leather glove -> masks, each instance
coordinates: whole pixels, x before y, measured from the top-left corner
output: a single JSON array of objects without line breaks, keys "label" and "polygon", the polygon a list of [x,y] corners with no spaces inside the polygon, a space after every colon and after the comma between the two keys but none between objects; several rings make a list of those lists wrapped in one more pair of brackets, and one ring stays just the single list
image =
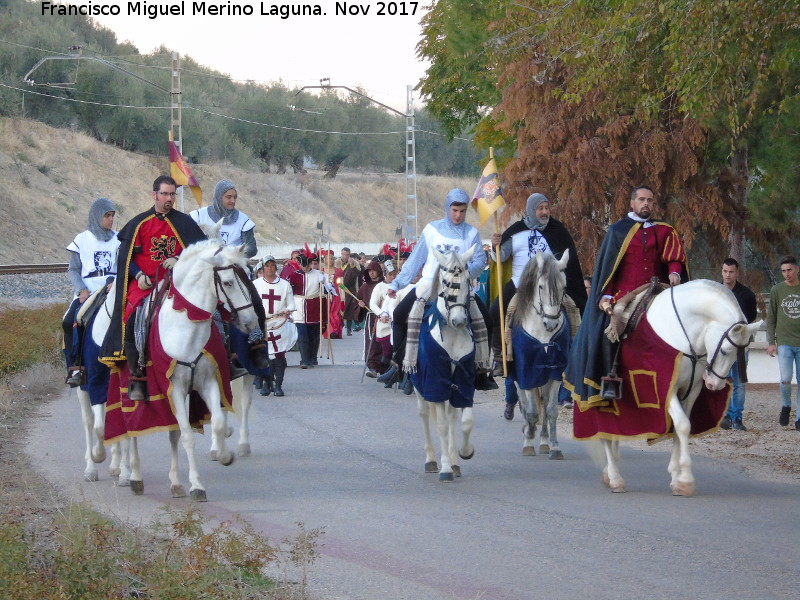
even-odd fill
[{"label": "leather glove", "polygon": [[177,257],[169,257],[163,261],[161,266],[165,269],[170,270],[173,268],[177,261]]},{"label": "leather glove", "polygon": [[152,282],[150,278],[141,270],[136,277],[138,287],[142,290],[149,290],[152,286]]}]

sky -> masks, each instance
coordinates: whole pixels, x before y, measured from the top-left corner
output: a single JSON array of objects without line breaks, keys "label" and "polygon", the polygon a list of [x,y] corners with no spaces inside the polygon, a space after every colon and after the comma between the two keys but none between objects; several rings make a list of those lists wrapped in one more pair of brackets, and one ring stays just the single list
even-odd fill
[{"label": "sky", "polygon": [[[129,40],[143,53],[148,53],[163,44],[235,79],[268,83],[281,80],[289,86],[319,85],[322,78],[330,78],[330,84],[365,88],[371,98],[405,112],[407,85],[416,86],[428,66],[416,58],[415,48],[421,36],[420,21],[428,2],[381,2],[369,0],[358,2],[337,2],[333,0],[311,0],[324,14],[281,17],[260,14],[282,6],[303,7],[303,3],[272,4],[268,2],[218,2],[215,6],[227,11],[236,6],[252,6],[253,15],[205,15],[194,12],[194,7],[205,3],[178,0],[167,2],[105,2],[120,7],[120,14],[107,16],[93,15],[96,21],[115,32],[119,42]],[[146,13],[147,9],[176,10],[182,6],[184,15],[159,15],[151,19]],[[89,5],[88,0],[80,0],[74,4]],[[336,14],[337,6],[348,14]],[[419,106],[419,98],[415,92],[415,103]]]}]

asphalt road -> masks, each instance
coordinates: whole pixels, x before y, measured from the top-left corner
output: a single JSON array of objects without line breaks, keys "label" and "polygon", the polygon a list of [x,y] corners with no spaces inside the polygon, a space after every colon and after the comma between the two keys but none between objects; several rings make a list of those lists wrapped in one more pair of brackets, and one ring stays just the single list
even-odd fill
[{"label": "asphalt road", "polygon": [[[298,522],[308,529],[325,528],[318,545],[319,555],[309,574],[311,597],[320,600],[399,600],[579,598],[800,598],[800,507],[798,486],[754,481],[730,464],[695,457],[696,497],[672,497],[669,490],[668,450],[643,452],[641,442],[623,445],[623,470],[628,494],[612,494],[601,484],[599,468],[591,461],[586,444],[562,435],[563,461],[550,461],[545,456],[522,457],[521,419],[508,422],[501,417],[500,392],[478,393],[475,401],[474,459],[462,463],[463,477],[447,484],[424,472],[423,435],[414,397],[393,393],[368,378],[360,385],[359,336],[334,341],[336,365],[323,358],[318,368],[299,370],[297,354],[291,354],[282,398],[256,396],[251,427],[252,457],[238,458],[230,468],[205,460],[210,436],[198,436],[201,472],[210,502],[199,506],[211,517],[223,519],[237,512],[273,540],[296,534]],[[168,441],[163,433],[141,439],[145,495],[136,498],[109,478],[107,461],[96,484],[82,481],[84,449],[75,392],[65,392],[30,436],[29,451],[52,483],[75,499],[86,500],[100,510],[138,524],[160,514],[162,505],[185,506],[190,500],[169,498]],[[188,486],[185,457],[181,456],[182,480]]]}]

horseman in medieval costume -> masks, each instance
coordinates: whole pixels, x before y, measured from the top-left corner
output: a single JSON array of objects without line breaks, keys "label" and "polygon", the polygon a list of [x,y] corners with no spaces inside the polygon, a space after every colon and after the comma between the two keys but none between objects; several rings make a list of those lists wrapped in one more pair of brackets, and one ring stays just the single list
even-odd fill
[{"label": "horseman in medieval costume", "polygon": [[[231,180],[223,179],[216,183],[212,205],[193,210],[189,215],[199,224],[209,228],[222,221],[218,235],[225,246],[244,245],[244,255],[249,259],[257,254],[257,246],[254,233],[255,225],[246,214],[236,208],[239,193]],[[259,377],[268,377],[269,362],[266,355],[266,346],[263,339],[264,314],[260,297],[254,288],[250,288],[253,304],[259,317],[259,327],[247,336],[233,327],[227,329],[226,335],[230,354],[236,356],[236,361],[231,363],[231,374],[232,380],[249,372]]]},{"label": "horseman in medieval costume", "polygon": [[91,205],[88,218],[88,228],[74,238],[67,248],[70,253],[68,276],[73,288],[75,296],[62,321],[64,336],[64,352],[68,374],[65,382],[72,387],[80,386],[86,379],[84,368],[81,364],[82,349],[81,345],[82,332],[77,323],[77,315],[86,300],[99,289],[114,279],[117,271],[117,250],[120,244],[116,231],[112,229],[115,210],[113,203],[107,198],[98,198]]},{"label": "horseman in medieval costume", "polygon": [[112,321],[103,344],[100,360],[112,368],[127,360],[130,371],[129,400],[143,400],[147,398],[146,378],[144,372],[145,358],[143,354],[146,329],[144,313],[137,319],[152,287],[157,286],[177,261],[178,257],[187,246],[206,239],[205,234],[190,216],[174,209],[177,183],[170,176],[160,176],[154,182],[152,191],[154,207],[132,218],[119,232],[118,271],[115,308]]},{"label": "horseman in medieval costume", "polygon": [[652,189],[646,186],[638,186],[633,190],[630,201],[631,211],[623,218],[610,226],[600,248],[591,286],[591,293],[580,329],[574,342],[564,376],[564,384],[582,411],[591,406],[603,406],[617,398],[613,386],[606,386],[601,398],[602,379],[605,374],[608,380],[615,378],[614,363],[619,343],[611,343],[605,333],[614,305],[628,293],[647,284],[655,277],[661,282],[676,286],[689,278],[685,249],[676,230],[666,222],[652,220],[652,214],[655,201]]},{"label": "horseman in medieval costume", "polygon": [[[470,198],[464,190],[456,188],[448,193],[445,200],[444,218],[428,223],[423,230],[420,239],[387,293],[392,298],[421,272],[421,278],[415,289],[408,293],[395,308],[393,318],[393,368],[399,376],[399,369],[416,361],[415,357],[405,357],[409,314],[415,301],[428,301],[431,287],[438,274],[439,262],[430,250],[434,248],[442,252],[450,250],[462,255],[472,248],[473,252],[467,266],[470,279],[476,279],[486,267],[486,254],[483,249],[479,233],[476,228],[466,223],[466,211]],[[487,308],[476,295],[470,294],[478,310],[471,310],[471,319],[482,321],[480,329],[485,330],[485,324],[490,322]],[[496,389],[497,385],[492,381],[487,369],[480,369],[475,389]],[[488,346],[476,350],[476,356],[488,356]]]},{"label": "horseman in medieval costume", "polygon": [[[562,222],[550,216],[550,202],[543,194],[535,193],[528,197],[523,218],[513,224],[502,233],[494,233],[491,239],[493,248],[500,245],[500,260],[504,284],[502,292],[503,314],[507,316],[509,304],[516,293],[524,268],[537,253],[550,252],[558,259],[568,250],[569,257],[565,273],[567,281],[565,307],[569,317],[572,335],[574,336],[585,308],[587,296],[577,251],[572,237]],[[495,364],[495,375],[502,374],[502,366],[499,362],[501,352],[499,295],[492,302],[489,313],[494,331],[491,337]],[[504,416],[509,420],[513,419],[514,410],[518,397],[513,375],[514,369],[509,369],[506,381],[506,392]],[[490,286],[498,280],[494,272],[497,264],[496,257],[492,256],[495,261],[491,262],[492,272],[489,278]],[[498,292],[494,290],[492,296]]]}]

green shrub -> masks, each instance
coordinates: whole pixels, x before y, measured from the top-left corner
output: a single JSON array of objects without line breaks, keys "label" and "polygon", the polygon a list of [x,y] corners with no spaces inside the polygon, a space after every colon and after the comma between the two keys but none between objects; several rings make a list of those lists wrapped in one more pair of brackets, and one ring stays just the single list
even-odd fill
[{"label": "green shrub", "polygon": [[66,309],[65,305],[52,305],[34,309],[9,309],[0,311],[0,377],[19,371],[37,362],[45,362],[56,365],[61,359],[60,351],[62,339],[61,320]]}]

